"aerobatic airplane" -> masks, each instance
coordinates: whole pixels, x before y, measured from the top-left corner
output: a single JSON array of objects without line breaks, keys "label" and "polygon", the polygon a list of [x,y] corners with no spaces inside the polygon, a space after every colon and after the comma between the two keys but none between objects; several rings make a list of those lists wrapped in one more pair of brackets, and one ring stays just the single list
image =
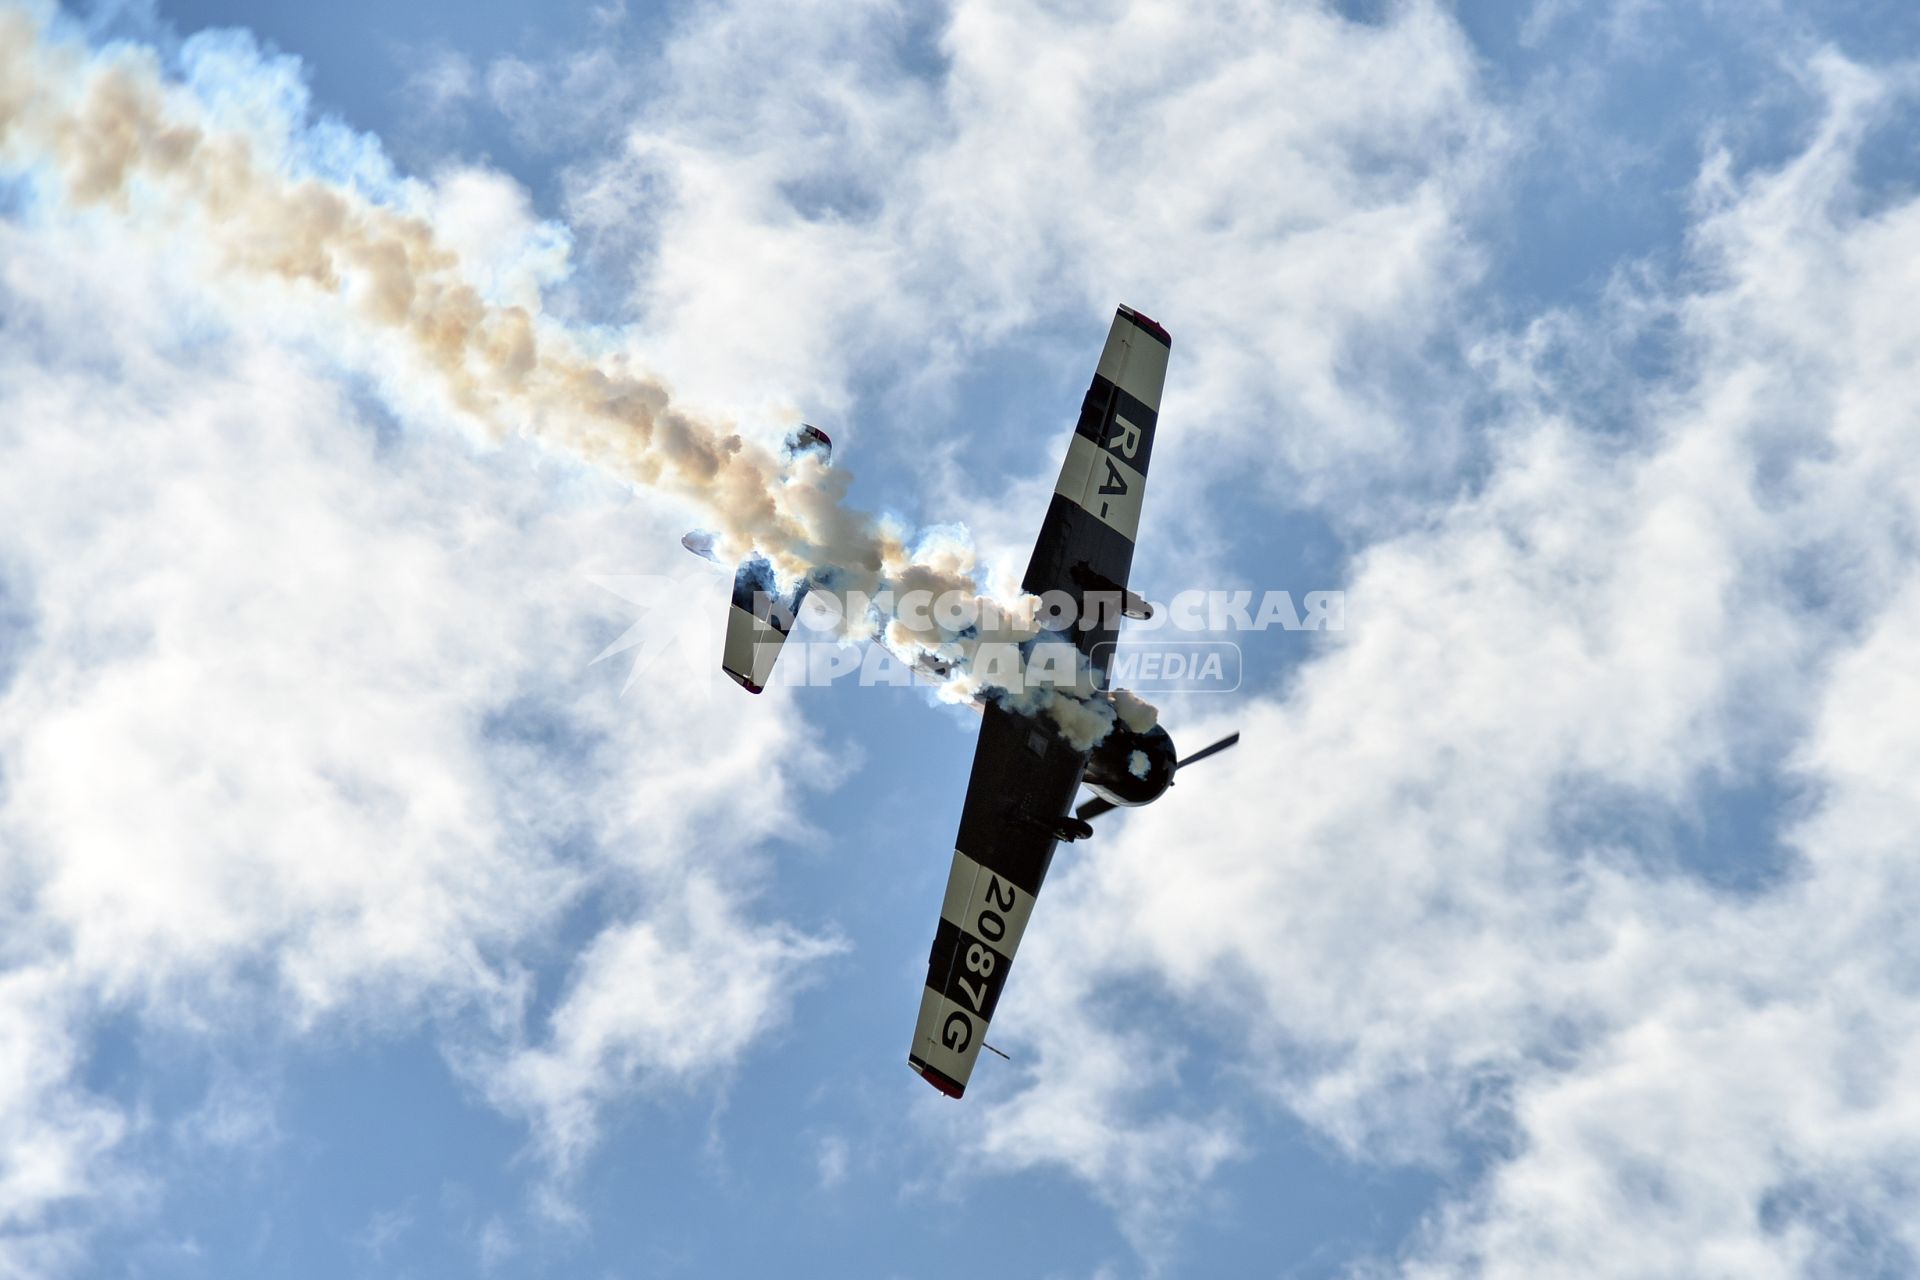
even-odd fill
[{"label": "aerobatic airplane", "polygon": [[[1008,699],[985,696],[980,701],[981,728],[908,1062],[931,1085],[953,1098],[962,1096],[1057,844],[1091,835],[1090,819],[1117,807],[1147,804],[1167,791],[1177,770],[1237,743],[1237,733],[1181,761],[1164,727],[1134,728],[1121,714],[1091,750],[1076,749],[1050,717],[1010,708]],[[1113,653],[1119,617],[1151,617],[1151,607],[1127,586],[1170,347],[1170,334],[1154,321],[1122,305],[1116,313],[1022,583],[1032,597],[1064,592],[1078,621],[1070,640],[1094,676],[1093,698],[1112,702],[1101,657]],[[766,685],[807,583],[780,599],[767,561],[751,556],[737,571],[722,659],[728,676],[755,694]],[[789,452],[817,451],[830,458],[831,442],[819,429],[806,425],[788,441]],[[700,535],[688,535],[688,549],[712,557]],[[1073,802],[1083,784],[1094,794],[1076,809]]]}]

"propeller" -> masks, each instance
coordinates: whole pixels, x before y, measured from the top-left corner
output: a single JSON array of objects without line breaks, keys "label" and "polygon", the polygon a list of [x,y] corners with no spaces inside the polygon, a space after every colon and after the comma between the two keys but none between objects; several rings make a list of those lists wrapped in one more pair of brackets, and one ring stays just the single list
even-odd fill
[{"label": "propeller", "polygon": [[[1175,766],[1176,774],[1180,770],[1218,753],[1236,744],[1241,734],[1237,731],[1177,762]],[[1075,809],[1075,816],[1084,821],[1104,814],[1120,806],[1102,797],[1095,796]]]},{"label": "propeller", "polygon": [[1176,766],[1176,770],[1187,767],[1222,751],[1238,743],[1241,734],[1237,731],[1179,761]]}]

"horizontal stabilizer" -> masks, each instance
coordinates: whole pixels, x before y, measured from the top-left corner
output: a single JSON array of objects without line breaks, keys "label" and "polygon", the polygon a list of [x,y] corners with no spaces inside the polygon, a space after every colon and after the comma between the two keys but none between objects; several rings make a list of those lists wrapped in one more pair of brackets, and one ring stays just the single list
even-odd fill
[{"label": "horizontal stabilizer", "polygon": [[832,442],[825,432],[810,424],[803,424],[785,441],[785,454],[789,463],[808,455],[817,456],[823,466],[831,466],[832,456]]},{"label": "horizontal stabilizer", "polygon": [[748,691],[758,695],[766,686],[810,584],[804,580],[791,592],[783,594],[779,591],[771,563],[761,556],[751,556],[738,567],[729,608],[723,651],[723,671]]}]

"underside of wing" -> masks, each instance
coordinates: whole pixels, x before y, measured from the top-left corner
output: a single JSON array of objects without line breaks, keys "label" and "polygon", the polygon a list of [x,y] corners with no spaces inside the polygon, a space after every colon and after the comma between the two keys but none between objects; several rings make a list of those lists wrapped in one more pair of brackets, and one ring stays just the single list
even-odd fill
[{"label": "underside of wing", "polygon": [[956,850],[929,963],[929,971],[908,1063],[939,1090],[955,1098],[962,1096],[1030,914],[1033,897],[963,853]]},{"label": "underside of wing", "polygon": [[985,708],[956,847],[933,943],[909,1064],[933,1085],[954,1098],[962,1096],[1057,843],[1057,824],[1076,792],[1087,759],[1042,722],[990,703]]},{"label": "underside of wing", "polygon": [[760,694],[770,681],[778,657],[793,626],[797,609],[809,590],[806,580],[783,594],[779,591],[771,563],[761,556],[750,556],[737,570],[724,636],[722,667],[726,674],[751,693]]},{"label": "underside of wing", "polygon": [[[1051,501],[1023,581],[1023,589],[1037,596],[1063,591],[1075,601],[1078,617],[1102,620],[1079,633],[1078,641],[1085,652],[1114,637],[1129,578],[1170,350],[1170,340],[1162,327],[1124,306],[1117,311],[1094,376],[1083,401]],[[1096,592],[1106,600],[1093,607]]]}]

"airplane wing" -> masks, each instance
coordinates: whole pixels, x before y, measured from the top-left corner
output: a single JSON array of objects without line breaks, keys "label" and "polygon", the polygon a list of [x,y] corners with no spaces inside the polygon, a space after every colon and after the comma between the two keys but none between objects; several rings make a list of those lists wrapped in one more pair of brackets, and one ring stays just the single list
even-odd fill
[{"label": "airplane wing", "polygon": [[[1066,591],[1089,617],[1088,597],[1096,592],[1116,596],[1126,592],[1170,348],[1166,329],[1123,306],[1118,311],[1081,411],[1022,585],[1031,594]],[[1104,625],[1079,630],[1075,642],[1088,654],[1100,640],[1112,641],[1119,620],[1108,610]]]},{"label": "airplane wing", "polygon": [[956,848],[935,935],[909,1064],[939,1090],[957,1098],[963,1092],[1057,842],[1050,822],[1065,811],[1077,791],[1086,759],[1050,727],[991,702],[985,706]]},{"label": "airplane wing", "polygon": [[[1086,767],[1088,754],[1074,749],[1051,725],[990,702],[985,706],[950,874],[933,945],[908,1064],[944,1094],[962,1096]],[[1023,584],[1028,592],[1067,591],[1084,610],[1091,592],[1125,595],[1170,343],[1164,328],[1123,306],[1117,313],[1082,410]],[[1119,618],[1108,615],[1103,624],[1076,632],[1075,643],[1087,653],[1116,632]]]}]

